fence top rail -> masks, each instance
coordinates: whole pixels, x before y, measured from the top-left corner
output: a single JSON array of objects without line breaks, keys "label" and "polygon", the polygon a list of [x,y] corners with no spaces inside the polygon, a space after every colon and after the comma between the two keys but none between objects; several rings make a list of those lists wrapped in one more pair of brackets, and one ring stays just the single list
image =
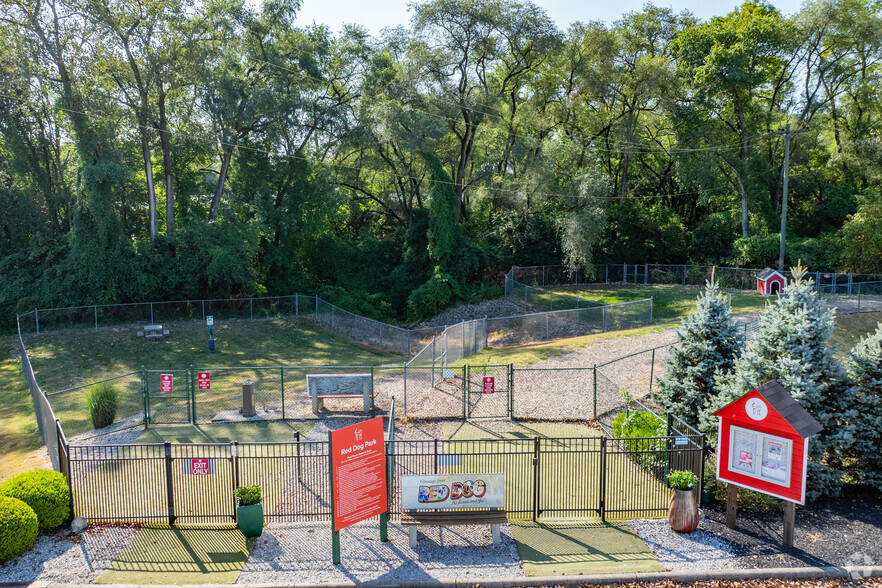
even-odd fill
[{"label": "fence top rail", "polygon": [[[534,317],[540,315],[550,315],[570,313],[575,313],[588,310],[595,310],[603,308],[612,308],[639,303],[652,302],[652,297],[644,299],[608,304],[603,304],[599,306],[589,307],[577,309],[568,309],[530,313],[518,315],[513,315],[501,317],[490,317],[485,320],[489,321],[498,320],[516,319],[528,317]],[[482,321],[486,319],[475,319],[475,321]]]},{"label": "fence top rail", "polygon": [[99,384],[116,380],[134,375],[140,375],[140,371],[134,371],[110,377],[103,380],[95,381],[64,389],[57,391],[46,393],[47,397],[61,394],[75,391],[84,388]]},{"label": "fence top rail", "polygon": [[[678,344],[678,342],[673,342],[671,343],[662,345],[645,349],[640,351],[634,352],[624,356],[611,360],[601,364],[596,365],[597,368],[603,367],[619,361],[650,352],[661,349],[667,348]],[[749,323],[743,323],[746,324],[751,324]]]},{"label": "fence top rail", "polygon": [[212,302],[247,302],[252,301],[275,300],[299,297],[310,298],[317,298],[313,295],[295,294],[291,295],[239,298],[205,299],[188,299],[164,301],[153,301],[105,304],[93,304],[74,306],[46,308],[40,308],[20,314],[21,317],[34,311],[41,312],[103,308],[112,308],[130,306],[193,303]]}]

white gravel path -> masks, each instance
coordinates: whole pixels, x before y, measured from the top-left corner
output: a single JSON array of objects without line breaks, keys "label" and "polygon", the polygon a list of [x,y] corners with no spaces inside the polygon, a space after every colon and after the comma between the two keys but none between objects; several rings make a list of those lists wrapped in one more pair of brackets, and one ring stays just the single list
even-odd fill
[{"label": "white gravel path", "polygon": [[677,533],[672,530],[667,520],[633,520],[628,522],[631,527],[644,541],[661,564],[668,570],[678,571],[722,569],[737,569],[742,567],[732,544],[716,535],[700,528],[691,533]]},{"label": "white gravel path", "polygon": [[236,583],[283,583],[312,582],[323,583],[352,581],[358,583],[368,581],[406,582],[473,578],[477,581],[484,578],[524,576],[509,525],[501,525],[502,542],[493,546],[489,526],[421,527],[417,549],[409,548],[407,531],[394,521],[389,524],[389,543],[380,543],[378,523],[374,521],[353,526],[341,532],[341,564],[336,566],[331,563],[331,538],[329,524],[289,524],[268,526],[256,544]]},{"label": "white gravel path", "polygon": [[128,526],[91,526],[78,535],[68,535],[66,530],[38,537],[33,548],[21,556],[0,566],[0,580],[7,582],[25,582],[44,581],[64,583],[92,583],[129,544],[138,528]]}]

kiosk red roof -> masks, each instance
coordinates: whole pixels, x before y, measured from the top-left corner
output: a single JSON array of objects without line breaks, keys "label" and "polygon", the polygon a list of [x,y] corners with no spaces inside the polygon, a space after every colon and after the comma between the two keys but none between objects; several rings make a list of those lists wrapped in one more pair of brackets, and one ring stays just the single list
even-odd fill
[{"label": "kiosk red roof", "polygon": [[[821,424],[797,402],[777,380],[770,380],[753,391],[762,396],[783,421],[792,428],[794,432],[804,439],[820,432],[823,428]],[[748,394],[716,411],[713,415],[726,418],[733,416],[733,408],[740,408],[752,394]]]}]

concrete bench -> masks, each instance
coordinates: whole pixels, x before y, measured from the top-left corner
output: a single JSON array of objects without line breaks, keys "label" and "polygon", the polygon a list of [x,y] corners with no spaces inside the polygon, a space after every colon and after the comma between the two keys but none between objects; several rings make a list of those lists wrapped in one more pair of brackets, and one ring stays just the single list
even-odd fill
[{"label": "concrete bench", "polygon": [[167,329],[163,329],[162,325],[148,325],[143,327],[143,331],[138,331],[137,335],[143,337],[148,340],[160,339],[164,336],[168,336],[171,332]]},{"label": "concrete bench", "polygon": [[417,526],[421,525],[436,526],[472,525],[490,524],[493,545],[499,544],[501,540],[500,535],[500,525],[507,522],[507,516],[505,511],[501,509],[492,510],[457,510],[435,511],[406,511],[402,512],[401,525],[408,527],[410,548],[415,548],[417,544]]},{"label": "concrete bench", "polygon": [[369,414],[373,406],[373,396],[372,375],[368,374],[329,374],[307,375],[307,388],[312,400],[312,410],[317,415],[324,407],[324,400],[330,398],[363,398],[363,411]]}]

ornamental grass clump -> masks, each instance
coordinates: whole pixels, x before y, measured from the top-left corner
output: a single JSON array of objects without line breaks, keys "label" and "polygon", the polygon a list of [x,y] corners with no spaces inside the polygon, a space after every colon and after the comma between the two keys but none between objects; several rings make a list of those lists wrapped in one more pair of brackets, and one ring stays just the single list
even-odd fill
[{"label": "ornamental grass clump", "polygon": [[119,395],[118,391],[115,386],[108,382],[104,382],[89,387],[86,392],[86,407],[89,413],[90,422],[95,429],[103,428],[113,424],[118,409]]},{"label": "ornamental grass clump", "polygon": [[17,475],[0,485],[0,496],[15,498],[25,503],[33,510],[39,522],[39,532],[52,531],[62,525],[70,517],[70,493],[68,485],[64,477],[61,473],[48,470],[34,470]]},{"label": "ornamental grass clump", "polygon": [[0,496],[0,563],[5,562],[22,554],[32,546],[38,534],[39,524],[37,516],[32,508],[22,501],[18,499],[6,496]]}]

